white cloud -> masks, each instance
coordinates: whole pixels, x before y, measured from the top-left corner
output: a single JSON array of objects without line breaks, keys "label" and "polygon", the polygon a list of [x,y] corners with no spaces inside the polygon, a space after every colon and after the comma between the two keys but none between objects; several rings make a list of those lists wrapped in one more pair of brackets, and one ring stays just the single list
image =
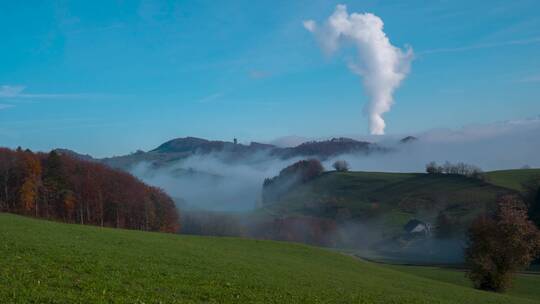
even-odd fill
[{"label": "white cloud", "polygon": [[349,14],[345,5],[338,5],[333,13],[322,27],[318,27],[314,20],[304,21],[303,26],[315,35],[324,50],[330,54],[336,51],[343,42],[351,42],[356,46],[360,62],[356,64],[348,64],[352,71],[362,77],[363,85],[370,98],[369,103],[363,108],[368,117],[370,133],[376,135],[383,135],[386,125],[382,115],[390,110],[393,103],[393,93],[399,86],[402,80],[407,76],[413,56],[412,49],[408,48],[404,51],[392,45],[383,29],[385,23],[377,16],[370,13],[355,13]]},{"label": "white cloud", "polygon": [[307,20],[303,22],[304,27],[309,31],[312,32],[314,32],[316,28],[316,23],[312,20]]}]

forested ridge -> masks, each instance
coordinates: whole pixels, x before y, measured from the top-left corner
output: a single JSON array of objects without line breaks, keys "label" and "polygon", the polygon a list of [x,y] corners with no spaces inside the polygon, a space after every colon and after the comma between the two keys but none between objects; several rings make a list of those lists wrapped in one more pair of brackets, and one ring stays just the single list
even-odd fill
[{"label": "forested ridge", "polygon": [[0,148],[0,211],[8,212],[56,220],[64,222],[153,231],[170,232],[177,232],[179,228],[179,217],[174,203],[171,198],[160,189],[146,185],[128,173],[112,169],[102,164],[79,159],[52,151],[48,153],[35,153],[28,150]]}]

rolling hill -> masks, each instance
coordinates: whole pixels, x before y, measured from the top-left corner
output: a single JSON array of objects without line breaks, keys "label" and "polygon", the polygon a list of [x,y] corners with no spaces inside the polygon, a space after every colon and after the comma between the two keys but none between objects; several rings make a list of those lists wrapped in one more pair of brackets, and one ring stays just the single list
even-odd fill
[{"label": "rolling hill", "polygon": [[505,195],[521,195],[519,184],[535,178],[537,170],[512,170],[488,173],[485,180],[452,174],[357,172],[325,172],[307,182],[290,184],[289,178],[273,179],[263,192],[263,204],[258,213],[273,217],[278,233],[276,239],[296,241],[348,250],[359,256],[379,261],[431,264],[461,264],[463,260],[463,248],[466,244],[465,234],[471,223],[479,214],[495,210],[498,197]]},{"label": "rolling hill", "polygon": [[407,221],[417,217],[433,223],[440,214],[466,222],[479,213],[493,207],[496,197],[500,195],[515,193],[515,190],[502,187],[476,179],[468,178],[458,175],[435,175],[416,173],[345,172],[337,172],[333,171],[325,173],[311,181],[291,189],[277,201],[266,202],[264,206],[270,213],[281,216],[304,215],[342,220],[350,220],[363,221],[375,219],[390,232],[400,232]]},{"label": "rolling hill", "polygon": [[[379,261],[404,262],[428,264],[459,264],[463,262],[463,247],[465,243],[465,233],[473,219],[483,212],[494,210],[499,196],[520,194],[517,190],[499,186],[487,181],[455,174],[389,173],[373,172],[338,172],[332,171],[323,173],[303,182],[292,182],[287,174],[265,181],[262,203],[259,208],[251,212],[232,214],[225,212],[185,211],[182,220],[182,232],[197,235],[237,236],[297,242],[346,250],[363,257]],[[418,225],[420,234],[410,232]]]},{"label": "rolling hill", "polygon": [[458,279],[455,271],[432,268],[400,268],[371,263],[326,250],[299,244],[231,238],[181,236],[175,235],[65,224],[32,219],[0,213],[0,302],[6,303],[308,303],[536,303],[540,300],[536,288],[540,282],[540,276],[519,276],[514,289],[507,294],[497,294],[474,290]]}]

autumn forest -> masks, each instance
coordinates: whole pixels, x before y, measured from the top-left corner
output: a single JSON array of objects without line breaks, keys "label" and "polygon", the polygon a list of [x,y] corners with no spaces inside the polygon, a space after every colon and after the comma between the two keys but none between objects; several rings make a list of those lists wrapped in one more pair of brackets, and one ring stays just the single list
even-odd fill
[{"label": "autumn forest", "polygon": [[173,200],[160,189],[146,185],[128,173],[112,169],[102,164],[79,159],[53,151],[47,154],[18,149],[14,151],[3,147],[0,151],[0,211],[15,213],[66,222],[121,228],[177,233],[179,227],[178,214]]}]

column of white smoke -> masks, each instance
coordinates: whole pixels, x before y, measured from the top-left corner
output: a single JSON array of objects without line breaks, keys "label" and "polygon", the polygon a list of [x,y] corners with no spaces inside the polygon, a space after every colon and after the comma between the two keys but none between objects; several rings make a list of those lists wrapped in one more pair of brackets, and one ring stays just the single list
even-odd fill
[{"label": "column of white smoke", "polygon": [[325,51],[331,53],[339,48],[340,43],[351,40],[357,48],[360,60],[359,65],[350,65],[351,70],[362,77],[364,87],[370,99],[369,103],[364,107],[364,113],[368,116],[370,133],[376,135],[384,135],[385,122],[381,115],[389,111],[393,103],[393,92],[398,87],[409,71],[410,63],[413,57],[412,49],[408,48],[404,51],[392,45],[383,30],[384,22],[378,17],[370,13],[359,14],[353,13],[349,15],[345,5],[338,5],[333,13],[321,28],[312,20],[304,21],[304,27],[316,36]]}]

